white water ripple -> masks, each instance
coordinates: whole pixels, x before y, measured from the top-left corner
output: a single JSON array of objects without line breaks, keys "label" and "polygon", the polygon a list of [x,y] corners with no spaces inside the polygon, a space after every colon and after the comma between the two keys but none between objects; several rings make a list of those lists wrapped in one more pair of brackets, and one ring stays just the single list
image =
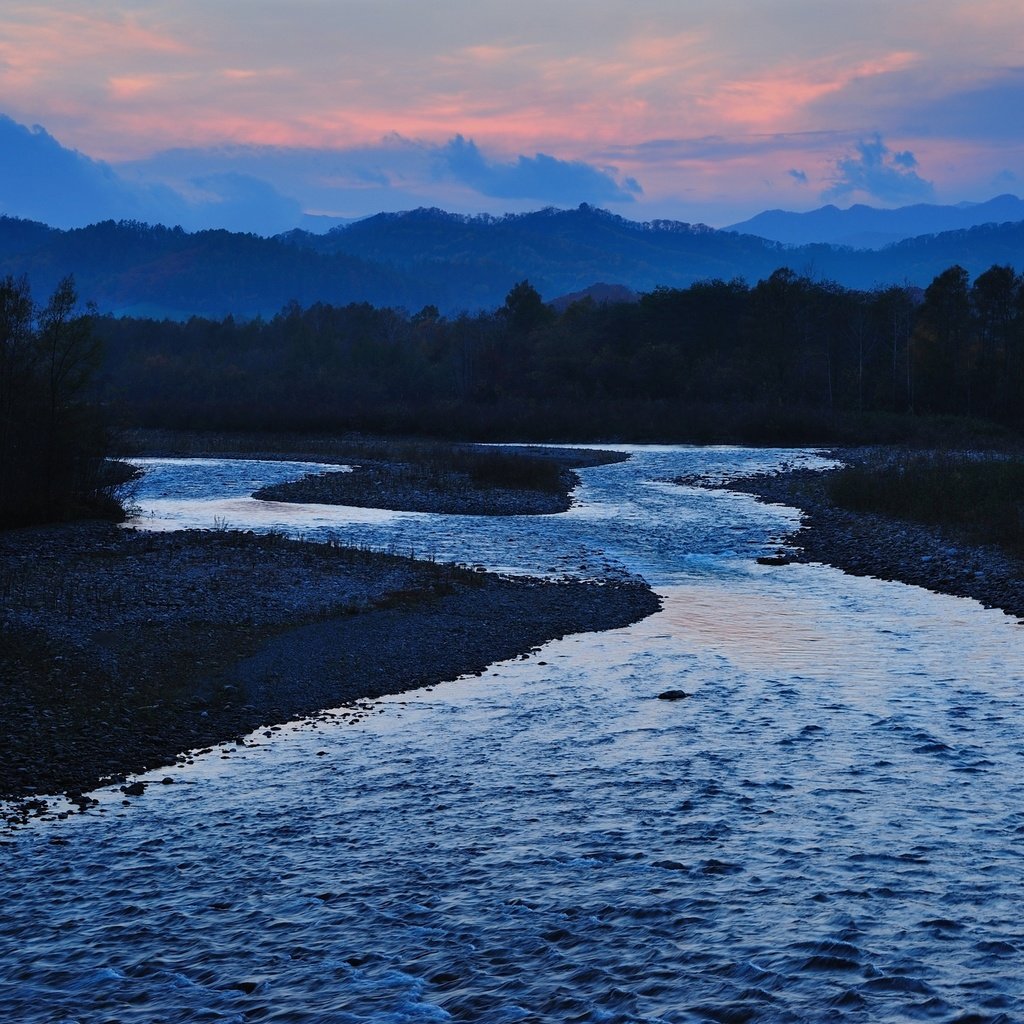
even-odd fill
[{"label": "white water ripple", "polygon": [[[40,822],[3,840],[0,1018],[27,1022],[822,1021],[1013,1021],[1024,1019],[1022,848],[1024,844],[1024,653],[1015,621],[972,602],[811,566],[761,567],[753,559],[794,520],[794,513],[747,499],[646,482],[707,466],[719,472],[795,459],[794,452],[641,449],[628,464],[585,470],[580,504],[568,515],[505,520],[388,514],[374,520],[317,505],[293,509],[288,527],[393,548],[430,546],[446,558],[533,572],[642,572],[665,598],[664,611],[626,629],[566,638],[475,678],[373,702],[359,721],[308,722],[220,747],[124,807],[120,791],[103,794],[99,808],[66,821]],[[676,703],[655,699],[670,687],[693,695]]]}]

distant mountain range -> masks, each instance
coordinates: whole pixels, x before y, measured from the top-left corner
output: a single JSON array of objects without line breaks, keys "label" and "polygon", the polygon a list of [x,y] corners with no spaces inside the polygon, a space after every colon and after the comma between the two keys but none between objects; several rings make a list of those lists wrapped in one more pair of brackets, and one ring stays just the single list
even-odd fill
[{"label": "distant mountain range", "polygon": [[[206,151],[203,174],[191,168],[189,150],[170,150],[151,159],[112,165],[67,147],[40,126],[26,127],[0,112],[0,213],[73,228],[107,220],[126,219],[198,230],[211,228],[258,233],[265,238],[296,229],[316,234],[350,226],[354,219],[311,213],[309,209],[349,209],[341,199],[317,192],[321,202],[297,199],[282,183],[300,171],[273,147],[233,147]],[[987,201],[946,206],[921,204],[888,210],[856,205],[844,210],[830,205],[803,214],[773,209],[727,227],[726,231],[795,246],[823,244],[875,249],[913,237],[1024,220],[1024,200],[1012,195],[1001,195]],[[459,237],[475,245],[473,229],[500,226],[490,234],[511,236],[509,218],[465,218]],[[418,218],[421,237],[425,220],[441,211],[416,211],[368,218],[378,239],[396,236],[396,231],[384,227],[381,217]],[[382,252],[382,258],[390,262],[392,254],[358,231],[344,244]],[[330,162],[325,151],[323,165],[313,162],[312,180],[331,179]],[[633,224],[639,230],[661,229],[674,222],[656,221],[649,225]],[[530,222],[516,224],[519,236]],[[525,216],[551,216],[551,210]]]},{"label": "distant mountain range", "polygon": [[767,211],[723,229],[793,245],[822,243],[859,248],[877,249],[908,238],[986,225],[1024,221],[1024,200],[1007,193],[984,202],[959,204],[954,206],[919,204],[893,209],[880,209],[859,204],[843,210],[830,205],[812,211],[800,213],[777,210]]},{"label": "distant mountain range", "polygon": [[27,274],[39,299],[65,274],[74,273],[81,298],[94,301],[103,312],[161,317],[272,315],[293,299],[300,304],[367,302],[416,310],[431,303],[446,313],[498,307],[514,283],[528,278],[547,300],[586,290],[599,281],[644,293],[658,286],[685,287],[701,279],[741,277],[753,283],[785,265],[797,272],[859,289],[892,284],[927,285],[935,275],[957,262],[974,275],[997,263],[1024,269],[1024,222],[981,226],[905,240],[877,251],[817,245],[788,246],[751,235],[671,221],[633,222],[585,204],[574,210],[548,210],[522,215],[466,217],[434,209],[378,215],[320,235],[297,230],[271,238],[220,231],[189,232],[137,223],[110,221],[64,232],[36,222],[0,216],[0,274]]}]

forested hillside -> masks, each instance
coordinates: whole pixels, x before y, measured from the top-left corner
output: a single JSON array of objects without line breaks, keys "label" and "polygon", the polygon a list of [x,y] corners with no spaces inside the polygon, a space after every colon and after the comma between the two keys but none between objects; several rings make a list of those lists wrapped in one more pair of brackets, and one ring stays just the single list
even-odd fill
[{"label": "forested hillside", "polygon": [[81,292],[102,311],[183,319],[193,315],[222,317],[231,314],[244,317],[272,314],[292,299],[302,303],[366,301],[383,304],[415,307],[427,300],[424,289],[400,271],[341,254],[324,255],[255,235],[216,231],[191,232],[131,222],[108,221],[80,229],[61,231],[31,222],[0,217],[0,274],[26,275],[35,291],[50,291],[63,276],[73,275]]},{"label": "forested hillside", "polygon": [[943,232],[954,232],[983,225],[1018,222],[1024,219],[1024,200],[1004,193],[985,202],[942,206],[922,203],[890,209],[855,204],[843,210],[831,204],[808,212],[776,210],[765,211],[747,220],[731,225],[728,230],[797,245],[816,242],[876,249],[905,239]]},{"label": "forested hillside", "polygon": [[117,480],[104,461],[107,441],[104,414],[91,385],[101,362],[100,344],[92,329],[92,318],[79,309],[73,281],[68,277],[59,282],[46,304],[36,303],[25,279],[0,278],[0,528],[40,521],[58,520],[83,514],[119,516],[122,511],[110,488]]},{"label": "forested hillside", "polygon": [[62,277],[73,274],[81,292],[103,312],[183,319],[193,316],[269,317],[293,300],[305,307],[320,302],[337,306],[357,302],[414,310],[430,303],[446,314],[496,308],[515,283],[527,277],[547,301],[581,291],[598,282],[649,292],[658,287],[686,288],[700,281],[739,279],[753,284],[785,265],[812,279],[860,289],[891,285],[926,285],[935,275],[956,262],[974,276],[995,263],[1019,266],[1024,260],[1024,223],[992,225],[909,240],[876,252],[817,245],[790,247],[758,238],[670,221],[636,223],[584,204],[573,211],[548,210],[523,215],[467,217],[431,210],[379,215],[319,236],[297,231],[272,239],[220,231],[190,232],[129,222],[105,222],[77,230],[59,231],[32,222],[0,217],[0,274],[26,275],[37,292],[50,292]]},{"label": "forested hillside", "polygon": [[846,289],[780,269],[755,285],[717,280],[681,289],[656,289],[632,301],[599,305],[588,299],[556,312],[527,281],[517,284],[496,311],[445,317],[432,305],[413,315],[367,304],[290,306],[266,321],[192,319],[187,324],[106,318],[96,324],[107,350],[106,377],[110,396],[120,402],[126,423],[156,426],[261,429],[361,429],[482,438],[804,442],[912,432],[921,415],[981,418],[1016,428],[1024,426],[1024,287],[1011,267],[994,266],[973,281],[956,265],[937,276],[925,290],[894,287],[870,291]]}]

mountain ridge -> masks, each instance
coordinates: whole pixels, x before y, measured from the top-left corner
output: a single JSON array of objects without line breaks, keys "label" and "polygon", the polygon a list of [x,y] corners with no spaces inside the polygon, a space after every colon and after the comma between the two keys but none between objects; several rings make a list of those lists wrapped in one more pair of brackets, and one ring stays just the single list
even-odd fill
[{"label": "mountain ridge", "polygon": [[822,243],[864,249],[877,249],[910,238],[991,224],[1024,221],[1024,200],[1006,192],[984,202],[951,205],[919,204],[887,209],[858,204],[845,209],[830,204],[811,211],[797,212],[778,209],[768,210],[722,229],[743,234],[749,234],[790,245]]},{"label": "mountain ridge", "polygon": [[957,263],[974,276],[997,263],[1024,268],[1024,222],[987,225],[904,240],[875,251],[820,244],[791,246],[753,236],[674,221],[635,222],[586,204],[571,210],[551,208],[533,213],[475,217],[429,208],[365,219],[321,236],[295,230],[271,238],[216,229],[193,232],[130,221],[109,221],[65,231],[32,221],[0,216],[0,274],[27,275],[36,294],[47,293],[65,274],[74,274],[81,297],[116,315],[138,312],[172,318],[272,315],[288,303],[345,305],[356,301],[415,310],[432,304],[446,314],[499,307],[513,284],[528,278],[546,300],[585,291],[599,281],[646,293],[660,286],[685,288],[700,280],[743,278],[753,283],[783,266],[808,277],[866,290],[883,285],[927,286],[935,275]]}]

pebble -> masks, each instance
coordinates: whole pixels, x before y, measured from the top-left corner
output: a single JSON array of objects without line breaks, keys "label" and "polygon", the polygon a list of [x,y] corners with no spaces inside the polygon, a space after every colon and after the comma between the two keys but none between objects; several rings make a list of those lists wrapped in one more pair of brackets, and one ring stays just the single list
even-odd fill
[{"label": "pebble", "polygon": [[[822,471],[799,469],[773,475],[765,474],[730,480],[706,481],[702,485],[751,493],[765,501],[797,507],[804,513],[800,530],[785,539],[788,561],[829,564],[850,574],[903,582],[941,593],[973,598],[987,607],[998,608],[1016,617],[1024,619],[1024,563],[994,546],[972,544],[951,530],[868,513],[853,512],[835,506],[827,497]],[[858,451],[841,449],[831,453],[844,462],[860,458]],[[699,484],[693,477],[678,482]],[[758,558],[762,564],[779,564]]]},{"label": "pebble", "polygon": [[[5,641],[0,653],[0,714],[8,739],[0,753],[0,798],[16,801],[0,811],[0,823],[44,811],[24,800],[34,794],[92,790],[103,780],[118,786],[126,776],[177,762],[183,751],[204,749],[261,728],[268,737],[285,722],[354,700],[414,689],[471,673],[479,676],[493,662],[519,656],[558,636],[626,625],[657,610],[660,601],[642,581],[615,580],[604,584],[509,579],[395,556],[225,531],[142,535],[100,522],[0,532],[0,627]],[[332,651],[334,669],[325,675],[321,651]],[[387,596],[396,590],[416,597],[396,604]],[[142,795],[132,782],[124,795]]]}]

